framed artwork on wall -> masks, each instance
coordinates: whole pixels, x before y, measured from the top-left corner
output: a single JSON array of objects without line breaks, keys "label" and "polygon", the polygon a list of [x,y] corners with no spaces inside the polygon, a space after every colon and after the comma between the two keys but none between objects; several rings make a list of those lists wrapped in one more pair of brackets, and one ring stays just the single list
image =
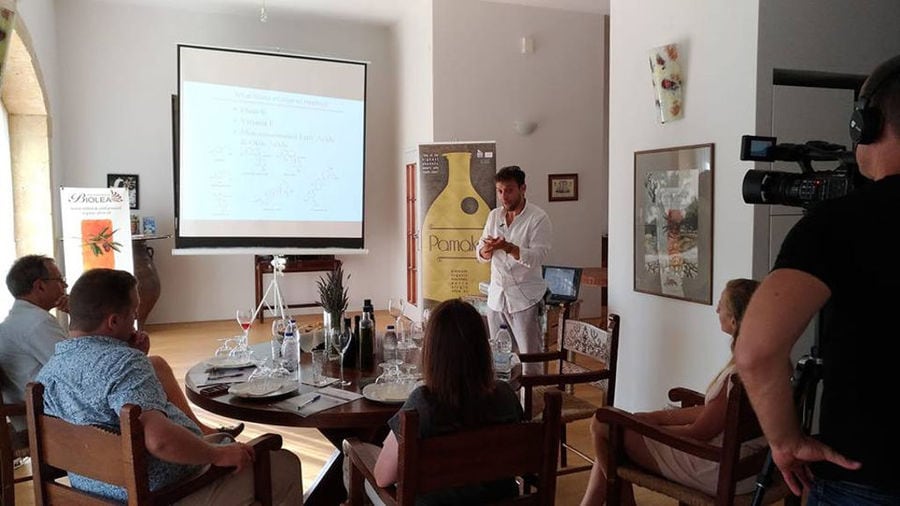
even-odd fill
[{"label": "framed artwork on wall", "polygon": [[713,186],[714,144],[702,144],[635,152],[634,237],[634,291],[712,305]]},{"label": "framed artwork on wall", "polygon": [[107,174],[107,187],[123,187],[128,189],[129,201],[130,209],[139,209],[139,175],[117,174]]},{"label": "framed artwork on wall", "polygon": [[548,175],[548,201],[578,201],[578,174],[572,174],[552,174]]}]

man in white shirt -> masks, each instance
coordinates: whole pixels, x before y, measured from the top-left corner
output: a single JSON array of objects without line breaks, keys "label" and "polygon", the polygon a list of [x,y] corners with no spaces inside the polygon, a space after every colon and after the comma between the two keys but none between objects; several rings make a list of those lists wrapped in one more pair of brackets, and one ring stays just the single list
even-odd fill
[{"label": "man in white shirt", "polygon": [[[502,323],[507,325],[514,339],[514,345],[519,353],[541,352],[542,332],[540,320],[544,296],[547,288],[542,276],[542,266],[549,254],[552,238],[552,226],[549,218],[543,210],[533,204],[526,202],[525,194],[526,188],[524,172],[517,166],[509,166],[501,169],[494,177],[499,206],[491,211],[476,249],[478,262],[491,262],[491,281],[488,296],[488,322],[491,336],[495,335]],[[541,373],[541,363],[529,363],[523,371],[527,374]]]}]

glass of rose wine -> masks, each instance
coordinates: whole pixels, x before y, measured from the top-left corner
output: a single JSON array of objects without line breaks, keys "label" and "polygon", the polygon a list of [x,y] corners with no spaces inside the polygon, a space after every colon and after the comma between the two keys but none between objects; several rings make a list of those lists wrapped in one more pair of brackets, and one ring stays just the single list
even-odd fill
[{"label": "glass of rose wine", "polygon": [[251,326],[253,317],[253,311],[249,310],[238,309],[236,312],[236,319],[240,326],[242,330],[243,336],[241,344],[246,347],[248,343],[248,338],[249,330]]}]

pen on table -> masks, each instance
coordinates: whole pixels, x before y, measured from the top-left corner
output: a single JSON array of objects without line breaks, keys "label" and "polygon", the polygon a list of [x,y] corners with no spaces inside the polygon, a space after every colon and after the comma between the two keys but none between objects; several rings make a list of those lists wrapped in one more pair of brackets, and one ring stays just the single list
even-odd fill
[{"label": "pen on table", "polygon": [[302,410],[303,408],[316,401],[321,397],[319,394],[314,395],[314,396],[297,406],[297,410]]}]

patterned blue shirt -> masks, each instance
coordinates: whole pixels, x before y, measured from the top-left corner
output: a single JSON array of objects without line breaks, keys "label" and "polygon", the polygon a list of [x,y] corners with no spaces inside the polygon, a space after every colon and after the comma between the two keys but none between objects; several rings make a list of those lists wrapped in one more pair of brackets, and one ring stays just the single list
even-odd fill
[{"label": "patterned blue shirt", "polygon": [[[91,336],[68,339],[57,344],[53,355],[34,380],[45,386],[44,399],[45,413],[79,425],[92,425],[119,432],[120,428],[119,412],[126,403],[140,406],[143,411],[156,410],[162,412],[173,422],[186,428],[200,436],[202,432],[186,415],[169,401],[147,356],[121,340],[104,336]],[[198,466],[177,464],[163,461],[147,454],[150,490],[154,490],[178,481],[198,470]],[[116,500],[127,501],[127,496],[123,488],[70,473],[70,481],[73,487]]]}]

